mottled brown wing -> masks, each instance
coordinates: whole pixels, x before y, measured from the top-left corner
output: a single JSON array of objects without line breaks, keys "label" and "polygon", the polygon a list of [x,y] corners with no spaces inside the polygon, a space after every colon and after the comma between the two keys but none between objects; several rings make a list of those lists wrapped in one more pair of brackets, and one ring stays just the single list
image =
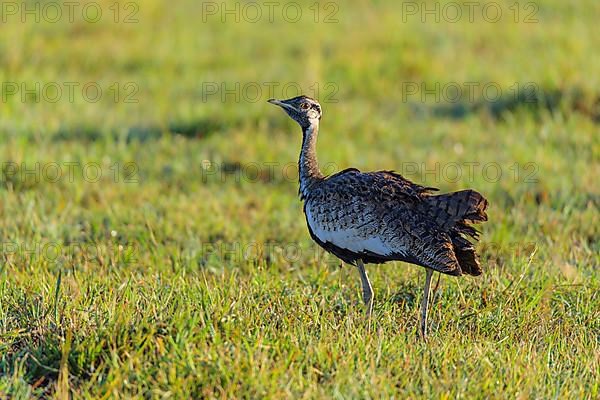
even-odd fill
[{"label": "mottled brown wing", "polygon": [[313,188],[305,204],[305,212],[311,233],[326,249],[328,244],[333,245],[333,253],[346,260],[350,259],[349,253],[355,258],[362,258],[368,262],[380,262],[399,260],[421,265],[449,274],[460,274],[460,269],[453,251],[451,240],[447,233],[440,229],[423,210],[422,204],[429,189],[412,183],[398,175],[388,171],[365,173],[352,169],[335,175],[321,182]]}]

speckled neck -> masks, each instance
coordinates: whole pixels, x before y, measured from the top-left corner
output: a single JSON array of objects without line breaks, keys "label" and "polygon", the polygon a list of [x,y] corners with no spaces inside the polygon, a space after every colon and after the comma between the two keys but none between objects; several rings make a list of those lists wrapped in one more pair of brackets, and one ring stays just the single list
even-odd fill
[{"label": "speckled neck", "polygon": [[324,177],[319,169],[316,152],[316,146],[319,127],[319,121],[314,119],[311,124],[303,129],[303,140],[298,165],[299,163],[299,179],[300,183],[299,192],[301,198],[306,198],[310,189],[310,187],[314,182],[322,180]]}]

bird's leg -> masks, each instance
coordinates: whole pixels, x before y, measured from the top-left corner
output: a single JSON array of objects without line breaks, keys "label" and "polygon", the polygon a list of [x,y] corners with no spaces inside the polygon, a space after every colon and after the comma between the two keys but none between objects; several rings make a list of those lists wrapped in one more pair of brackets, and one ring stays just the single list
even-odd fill
[{"label": "bird's leg", "polygon": [[373,292],[371,284],[369,280],[362,260],[358,258],[357,263],[357,267],[359,271],[362,284],[362,290],[363,300],[366,306],[367,317],[370,317],[372,312],[373,298]]},{"label": "bird's leg", "polygon": [[426,267],[426,275],[423,298],[421,305],[421,335],[424,340],[427,336],[427,323],[428,305],[430,288],[431,278],[434,271]]},{"label": "bird's leg", "polygon": [[435,286],[433,290],[432,298],[431,299],[432,303],[436,301],[438,291],[441,277],[441,273],[438,272],[438,278],[436,282]]}]

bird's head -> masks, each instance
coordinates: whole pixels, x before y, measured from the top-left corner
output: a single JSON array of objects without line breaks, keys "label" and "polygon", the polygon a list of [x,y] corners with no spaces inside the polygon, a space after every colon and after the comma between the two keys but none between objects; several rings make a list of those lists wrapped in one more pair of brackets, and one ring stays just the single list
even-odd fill
[{"label": "bird's head", "polygon": [[279,106],[294,120],[303,128],[309,127],[310,125],[315,124],[321,119],[322,111],[320,104],[315,100],[304,95],[284,100],[269,99],[268,102]]}]

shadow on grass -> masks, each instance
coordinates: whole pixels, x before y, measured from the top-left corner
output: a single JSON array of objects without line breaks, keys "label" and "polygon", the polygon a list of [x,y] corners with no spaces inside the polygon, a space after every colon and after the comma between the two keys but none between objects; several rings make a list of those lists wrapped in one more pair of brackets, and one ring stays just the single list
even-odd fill
[{"label": "shadow on grass", "polygon": [[168,122],[166,126],[152,125],[137,125],[126,128],[124,132],[115,129],[107,131],[100,128],[82,125],[83,126],[67,127],[61,128],[52,136],[53,140],[58,142],[75,140],[87,142],[96,142],[107,138],[118,139],[124,137],[127,143],[135,141],[142,142],[157,140],[164,136],[171,135],[179,135],[191,139],[203,139],[216,133],[226,130],[228,125],[221,121],[215,118],[198,118],[200,119],[175,121]]},{"label": "shadow on grass", "polygon": [[416,303],[420,298],[423,288],[421,287],[415,282],[406,281],[406,282],[401,283],[396,287],[394,292],[390,295],[382,299],[385,303],[389,303],[408,311],[413,310]]},{"label": "shadow on grass", "polygon": [[[462,101],[438,103],[432,105],[425,101],[419,102],[410,102],[408,105],[416,115],[429,116],[437,118],[463,119],[475,114],[485,114],[491,116],[494,120],[503,121],[507,115],[515,113],[526,113],[538,119],[545,114],[568,113],[572,112],[585,116],[595,123],[600,124],[600,95],[591,94],[577,88],[571,89],[544,89],[533,87],[523,88],[511,95],[505,96],[495,100]],[[226,121],[213,116],[188,120],[176,120],[170,121],[163,125],[154,124],[133,126],[122,129],[104,130],[100,128],[86,125],[70,127],[63,127],[53,134],[53,140],[58,141],[78,140],[92,142],[108,138],[118,139],[124,137],[128,143],[133,141],[144,142],[155,140],[167,135],[178,135],[191,139],[204,139],[216,133],[225,131],[230,128],[239,125],[239,121]]]},{"label": "shadow on grass", "polygon": [[[59,312],[47,298],[15,288],[10,295],[11,301],[4,304],[3,314],[5,327],[0,336],[0,377],[7,377],[10,391],[11,385],[17,385],[19,379],[29,385],[35,398],[49,398],[53,395],[60,377],[61,365],[65,360],[70,383],[76,386],[78,382],[85,382],[103,377],[102,372],[108,368],[108,364],[114,359],[114,349],[111,344],[130,341],[132,337],[138,337],[138,333],[151,334],[145,327],[139,328],[135,324],[124,326],[117,325],[118,329],[102,327],[86,333],[73,329],[73,322],[61,313],[59,305]],[[151,333],[157,334],[160,328]],[[10,377],[19,377],[12,381]],[[66,331],[71,330],[72,335]]]},{"label": "shadow on grass", "polygon": [[[8,377],[22,374],[20,378],[30,385],[35,395],[43,397],[49,395],[54,391],[59,375],[60,366],[62,358],[62,347],[64,343],[64,332],[51,321],[52,307],[45,303],[41,296],[29,296],[21,292],[15,296],[14,301],[8,304],[5,313],[5,320],[14,327],[0,335],[0,342],[4,348],[0,363],[0,376]],[[71,351],[68,356],[69,372],[72,376],[89,379],[91,375],[77,367],[82,355],[76,351]]]},{"label": "shadow on grass", "polygon": [[532,87],[527,89],[522,89],[510,96],[505,96],[493,101],[487,100],[480,100],[472,102],[449,102],[432,106],[425,103],[410,103],[411,108],[417,113],[441,118],[462,119],[474,114],[486,114],[497,120],[503,120],[508,114],[524,112],[538,118],[545,113],[574,112],[589,118],[595,123],[600,123],[600,96],[590,94],[578,89],[541,89]]},{"label": "shadow on grass", "polygon": [[147,126],[134,126],[129,128],[126,135],[126,141],[129,143],[133,141],[144,142],[160,139],[163,135],[179,135],[191,139],[203,139],[215,133],[225,130],[228,127],[223,122],[213,118],[206,118],[204,119],[198,119],[190,121],[173,121],[169,122],[166,128],[151,125]]}]

